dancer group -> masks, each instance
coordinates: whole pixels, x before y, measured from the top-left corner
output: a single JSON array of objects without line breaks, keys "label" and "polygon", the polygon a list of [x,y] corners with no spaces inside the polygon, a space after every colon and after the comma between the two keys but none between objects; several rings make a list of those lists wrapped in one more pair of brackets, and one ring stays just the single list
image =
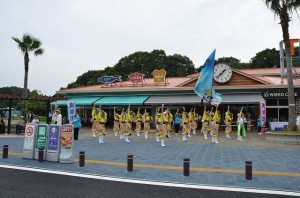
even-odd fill
[{"label": "dancer group", "polygon": [[[136,126],[135,131],[137,136],[141,136],[140,132],[143,133],[145,139],[147,139],[150,132],[150,127],[151,123],[155,122],[156,128],[155,137],[157,142],[160,142],[163,147],[165,146],[165,139],[169,137],[172,130],[173,115],[170,112],[168,108],[164,110],[164,103],[161,108],[156,108],[155,118],[149,115],[146,109],[142,113],[139,107],[135,114],[130,108],[130,104],[129,103],[127,110],[122,109],[121,114],[118,114],[114,106],[114,121],[113,132],[115,136],[119,135],[121,140],[123,139],[127,142],[130,142],[129,138],[133,132],[132,124],[135,123]],[[202,118],[202,127],[201,131],[205,140],[208,140],[208,134],[210,134],[212,138],[212,143],[219,143],[217,139],[219,132],[219,125],[221,120],[221,116],[217,106],[209,108],[205,106]],[[182,113],[181,115],[178,108],[175,115],[181,117],[182,133],[182,140],[187,142],[187,137],[191,137],[191,133],[196,134],[197,123],[201,117],[196,112],[196,108],[191,108],[188,113],[183,106]],[[106,135],[105,124],[107,121],[107,113],[101,109],[101,105],[97,109],[94,103],[92,111],[92,117],[93,121],[92,130],[93,137],[99,137],[99,143],[104,143],[104,136]],[[238,127],[237,133],[239,141],[243,141],[242,136],[246,136],[246,133],[243,120],[244,116],[242,112],[243,107],[238,115],[237,125]],[[233,115],[230,111],[230,107],[229,104],[225,116],[225,130],[226,138],[231,138],[229,134],[232,130],[231,124],[233,120]],[[142,131],[142,122],[144,127]]]}]

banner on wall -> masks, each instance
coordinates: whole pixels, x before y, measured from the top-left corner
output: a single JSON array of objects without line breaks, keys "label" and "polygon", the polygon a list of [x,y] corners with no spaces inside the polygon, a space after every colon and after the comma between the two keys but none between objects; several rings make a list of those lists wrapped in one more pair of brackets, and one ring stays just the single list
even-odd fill
[{"label": "banner on wall", "polygon": [[260,104],[260,110],[261,120],[262,124],[266,122],[266,102],[265,101],[261,101]]},{"label": "banner on wall", "polygon": [[[68,102],[67,104],[68,114],[68,118],[70,125],[73,121],[73,117],[75,116],[76,112],[76,103],[74,102]],[[64,124],[66,124],[65,122]]]},{"label": "banner on wall", "polygon": [[160,70],[154,70],[153,73],[154,79],[154,83],[165,83],[166,71],[162,69]]}]

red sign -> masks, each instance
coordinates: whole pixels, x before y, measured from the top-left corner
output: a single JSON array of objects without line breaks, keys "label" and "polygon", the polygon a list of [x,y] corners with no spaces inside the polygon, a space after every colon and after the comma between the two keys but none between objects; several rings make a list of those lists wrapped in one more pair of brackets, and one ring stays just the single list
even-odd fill
[{"label": "red sign", "polygon": [[137,72],[132,74],[131,74],[127,77],[129,77],[131,82],[133,83],[137,83],[142,82],[144,74],[138,73]]},{"label": "red sign", "polygon": [[27,136],[31,136],[33,133],[33,128],[32,127],[28,127],[26,130],[26,132]]}]

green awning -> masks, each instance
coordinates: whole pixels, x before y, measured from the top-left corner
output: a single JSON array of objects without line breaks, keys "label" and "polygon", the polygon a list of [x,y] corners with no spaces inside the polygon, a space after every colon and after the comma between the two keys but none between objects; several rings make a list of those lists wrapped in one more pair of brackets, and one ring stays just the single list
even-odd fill
[{"label": "green awning", "polygon": [[96,105],[129,105],[127,104],[136,105],[143,105],[144,101],[148,99],[149,96],[148,95],[146,96],[106,96],[102,98],[96,102]]},{"label": "green awning", "polygon": [[55,102],[52,102],[51,105],[55,105],[57,104],[59,106],[67,106],[67,103],[70,102],[75,102],[77,106],[78,105],[81,105],[92,106],[92,103],[103,97],[96,96],[98,97],[96,97],[92,96],[94,97],[75,97],[68,100],[59,100]]}]

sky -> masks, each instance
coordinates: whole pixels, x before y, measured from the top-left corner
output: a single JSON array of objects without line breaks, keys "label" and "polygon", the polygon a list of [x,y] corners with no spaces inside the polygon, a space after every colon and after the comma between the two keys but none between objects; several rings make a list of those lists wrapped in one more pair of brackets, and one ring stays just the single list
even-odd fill
[{"label": "sky", "polygon": [[[268,48],[274,48],[278,49],[279,43],[282,39],[282,32],[279,20],[265,5],[263,0],[142,0],[51,0],[47,1],[33,0],[0,0],[0,64],[1,68],[0,77],[0,87],[13,86],[24,87],[24,62],[23,55],[18,48],[17,43],[10,38],[13,37],[22,38],[23,34],[28,33],[42,41],[42,47],[45,51],[41,57],[30,54],[28,88],[32,90],[40,90],[44,95],[53,96],[61,87],[65,87],[79,76],[89,70],[96,70],[103,69],[108,66],[113,66],[123,57],[138,51],[146,51],[150,52],[155,49],[163,49],[167,55],[180,54],[189,57],[197,67],[203,64],[212,51],[216,48],[216,58],[232,56],[239,59],[243,62],[248,62],[258,52]],[[295,13],[290,24],[290,38],[300,38],[300,20]]]}]

